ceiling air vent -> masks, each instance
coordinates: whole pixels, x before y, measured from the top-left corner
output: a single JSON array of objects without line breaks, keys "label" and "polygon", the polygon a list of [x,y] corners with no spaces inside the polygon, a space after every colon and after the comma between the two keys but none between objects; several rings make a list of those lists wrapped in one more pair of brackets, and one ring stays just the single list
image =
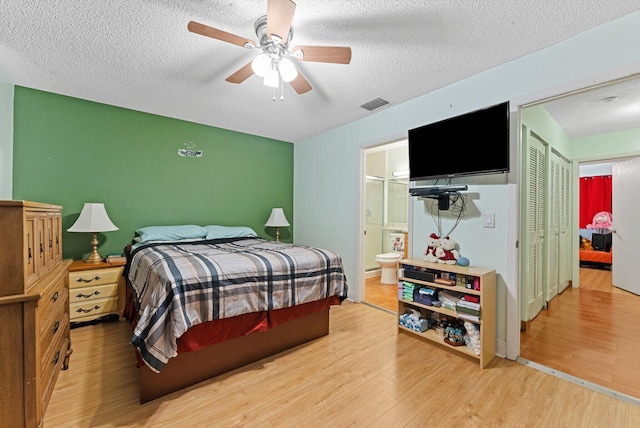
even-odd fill
[{"label": "ceiling air vent", "polygon": [[361,107],[369,111],[372,111],[381,107],[389,103],[390,102],[378,97],[360,106]]}]

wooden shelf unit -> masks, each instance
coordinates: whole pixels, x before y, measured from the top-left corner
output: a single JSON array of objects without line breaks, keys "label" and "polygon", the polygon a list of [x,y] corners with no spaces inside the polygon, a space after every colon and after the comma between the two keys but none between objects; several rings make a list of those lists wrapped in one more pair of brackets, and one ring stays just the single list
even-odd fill
[{"label": "wooden shelf unit", "polygon": [[[397,315],[398,321],[398,332],[408,333],[436,343],[455,351],[478,359],[481,369],[485,367],[495,358],[496,334],[496,275],[495,270],[438,263],[432,263],[417,259],[401,259],[398,266],[405,269],[418,268],[427,269],[437,274],[450,273],[480,278],[479,279],[480,290],[469,289],[461,286],[450,286],[432,282],[400,276],[398,281],[404,281],[438,290],[448,290],[480,297],[480,322],[475,322],[458,316],[457,312],[448,308],[431,306],[399,298]],[[480,355],[476,355],[468,346],[453,346],[446,343],[440,335],[433,329],[429,329],[424,332],[418,332],[400,325],[400,316],[411,308],[424,310],[471,322],[480,327]]]}]

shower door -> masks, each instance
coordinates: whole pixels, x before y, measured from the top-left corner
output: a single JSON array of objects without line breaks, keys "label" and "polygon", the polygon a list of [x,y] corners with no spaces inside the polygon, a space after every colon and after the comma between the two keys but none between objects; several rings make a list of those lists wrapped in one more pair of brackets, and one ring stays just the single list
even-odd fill
[{"label": "shower door", "polygon": [[383,224],[384,202],[384,183],[383,179],[367,177],[366,182],[366,192],[365,235],[364,239],[365,249],[365,270],[379,269],[379,265],[375,260],[376,255],[383,252]]}]

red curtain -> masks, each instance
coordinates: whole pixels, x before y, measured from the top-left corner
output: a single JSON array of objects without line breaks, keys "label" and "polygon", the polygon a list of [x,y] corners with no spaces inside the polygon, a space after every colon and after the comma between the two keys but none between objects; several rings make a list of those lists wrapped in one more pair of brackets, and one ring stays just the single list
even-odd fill
[{"label": "red curtain", "polygon": [[602,211],[612,212],[612,179],[611,175],[602,176],[580,177],[580,193],[579,197],[580,203],[580,228],[586,228],[587,224],[591,224],[595,214]]}]

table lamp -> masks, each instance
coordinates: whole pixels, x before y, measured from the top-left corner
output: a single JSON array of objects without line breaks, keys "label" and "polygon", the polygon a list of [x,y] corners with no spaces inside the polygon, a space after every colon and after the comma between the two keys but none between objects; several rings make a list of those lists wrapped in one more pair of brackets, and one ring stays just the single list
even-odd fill
[{"label": "table lamp", "polygon": [[76,221],[67,231],[70,232],[88,232],[92,233],[92,239],[91,243],[93,248],[91,253],[83,262],[90,263],[98,263],[103,261],[103,258],[100,254],[97,249],[98,242],[97,237],[98,232],[114,231],[119,230],[111,221],[107,213],[103,203],[85,203],[79,217]]},{"label": "table lamp", "polygon": [[284,227],[291,226],[287,220],[282,208],[273,208],[270,216],[268,220],[265,225],[267,227],[276,227],[276,242],[279,242],[279,227]]}]

